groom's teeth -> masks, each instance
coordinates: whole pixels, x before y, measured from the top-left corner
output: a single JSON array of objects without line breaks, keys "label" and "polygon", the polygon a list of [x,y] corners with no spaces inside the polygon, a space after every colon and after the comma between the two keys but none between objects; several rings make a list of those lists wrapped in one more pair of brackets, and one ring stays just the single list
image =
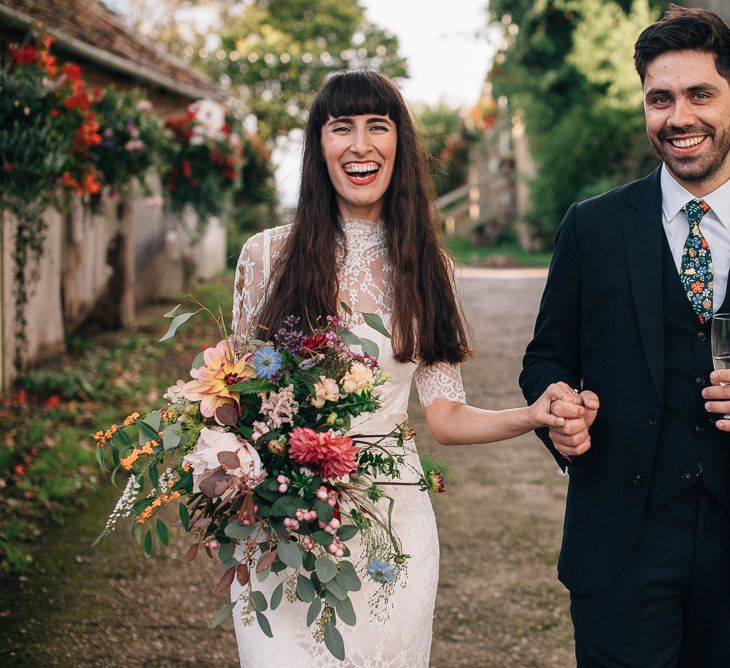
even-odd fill
[{"label": "groom's teeth", "polygon": [[672,145],[678,148],[688,148],[696,145],[700,143],[704,140],[705,136],[701,136],[699,137],[695,137],[684,139],[670,139]]}]

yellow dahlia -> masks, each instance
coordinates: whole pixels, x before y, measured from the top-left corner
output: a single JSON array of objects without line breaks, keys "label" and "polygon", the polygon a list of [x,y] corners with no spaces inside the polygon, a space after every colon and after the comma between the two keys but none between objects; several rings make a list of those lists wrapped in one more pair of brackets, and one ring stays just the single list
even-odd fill
[{"label": "yellow dahlia", "polygon": [[201,414],[206,417],[214,417],[217,409],[222,406],[231,403],[238,405],[240,393],[232,391],[229,388],[239,382],[256,376],[255,370],[249,363],[250,353],[245,354],[236,361],[233,357],[232,352],[227,341],[222,339],[215,347],[207,348],[203,353],[204,365],[190,370],[190,374],[193,379],[184,385],[183,396],[190,401],[200,401]]}]

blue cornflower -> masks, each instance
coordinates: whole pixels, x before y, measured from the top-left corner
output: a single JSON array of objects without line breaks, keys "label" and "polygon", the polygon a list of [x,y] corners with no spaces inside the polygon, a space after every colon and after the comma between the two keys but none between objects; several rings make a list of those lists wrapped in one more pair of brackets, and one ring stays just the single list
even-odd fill
[{"label": "blue cornflower", "polygon": [[367,569],[367,574],[375,581],[384,584],[395,582],[394,581],[396,577],[394,567],[386,562],[376,559],[372,559],[369,563]]},{"label": "blue cornflower", "polygon": [[270,379],[281,369],[281,356],[274,348],[266,346],[259,349],[253,356],[253,362],[257,375],[262,378]]}]

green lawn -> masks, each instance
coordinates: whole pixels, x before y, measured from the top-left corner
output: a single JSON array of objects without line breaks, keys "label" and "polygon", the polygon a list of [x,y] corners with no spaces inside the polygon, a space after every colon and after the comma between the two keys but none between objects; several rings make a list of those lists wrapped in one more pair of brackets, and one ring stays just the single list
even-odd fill
[{"label": "green lawn", "polygon": [[491,246],[480,246],[468,239],[460,237],[449,237],[446,241],[446,246],[458,264],[477,266],[511,266],[534,267],[548,267],[552,256],[552,251],[530,252],[523,251],[516,243],[507,243]]}]

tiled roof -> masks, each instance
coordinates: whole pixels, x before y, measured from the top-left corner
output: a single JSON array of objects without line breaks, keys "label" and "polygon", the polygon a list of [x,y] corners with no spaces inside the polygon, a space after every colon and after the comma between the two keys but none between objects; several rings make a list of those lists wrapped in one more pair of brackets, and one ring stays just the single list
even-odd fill
[{"label": "tiled roof", "polygon": [[[215,94],[218,90],[214,83],[207,77],[192,70],[183,62],[126,25],[123,19],[98,0],[0,0],[0,11],[4,7],[36,20],[43,22],[52,34],[57,30],[64,35],[116,57],[110,60],[110,69],[114,69],[113,63],[124,61],[137,67],[141,77],[146,73],[160,75],[173,86],[178,83],[181,89],[189,92],[196,89],[202,93]],[[66,45],[60,39],[57,47],[63,49]],[[128,72],[134,76],[134,68],[127,68]],[[0,19],[0,32],[4,22]]]}]

